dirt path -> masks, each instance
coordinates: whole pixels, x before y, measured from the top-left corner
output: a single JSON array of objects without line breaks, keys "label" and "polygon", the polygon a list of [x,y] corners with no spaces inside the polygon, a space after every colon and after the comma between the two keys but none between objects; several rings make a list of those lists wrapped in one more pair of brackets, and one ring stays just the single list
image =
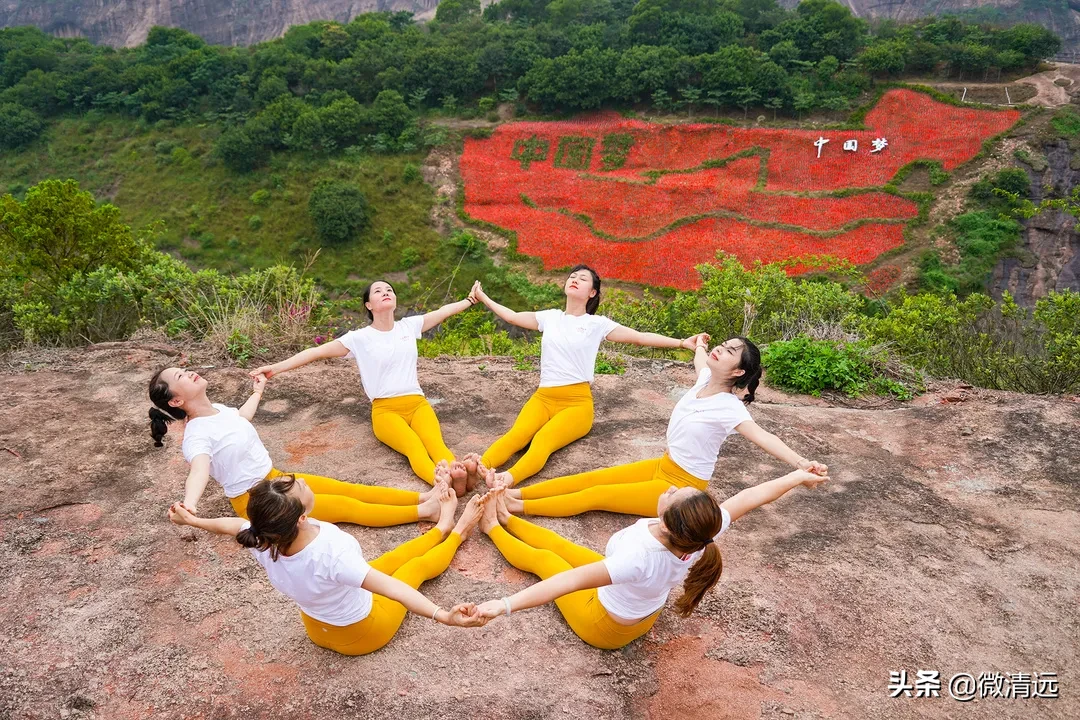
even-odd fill
[{"label": "dirt path", "polygon": [[[831,487],[794,494],[741,520],[724,538],[725,575],[692,618],[665,612],[647,637],[618,652],[602,652],[581,644],[550,605],[467,632],[410,617],[390,645],[369,657],[343,658],[308,643],[294,606],[271,588],[253,560],[232,542],[179,530],[164,521],[166,504],[179,497],[186,472],[175,433],[154,450],[146,429],[145,381],[153,368],[170,359],[154,349],[78,351],[39,372],[0,374],[0,447],[0,544],[0,718],[180,719],[499,718],[773,720],[836,718],[1080,718],[1075,681],[1080,652],[1080,405],[1072,400],[972,391],[933,394],[910,406],[864,411],[766,391],[751,411],[760,424],[835,470]],[[402,458],[376,443],[354,370],[341,362],[300,369],[268,390],[255,424],[279,467],[420,490]],[[590,435],[554,457],[542,478],[661,453],[667,415],[693,374],[685,364],[634,361],[626,376],[596,379],[597,421]],[[447,442],[458,452],[482,449],[504,430],[537,382],[537,374],[514,371],[509,359],[421,361],[421,379],[440,416]],[[987,699],[965,705],[945,697],[890,699],[889,671],[938,669],[946,680],[957,672],[1059,672],[1059,700]],[[439,603],[500,597],[534,581],[506,564],[486,537],[469,539],[446,574],[423,587]],[[769,457],[736,436],[725,448],[711,491],[721,498],[783,472]],[[593,513],[539,522],[597,550],[629,517]],[[219,402],[240,403],[248,385],[241,369],[201,369]],[[418,528],[349,528],[371,557],[415,535]],[[200,508],[207,514],[229,512],[220,490],[212,484]]]},{"label": "dirt path", "polygon": [[[1080,65],[1061,63],[1057,63],[1054,69],[1032,75],[1016,81],[1034,86],[1038,93],[1033,99],[1026,101],[1030,104],[1046,107],[1059,107],[1070,103],[1072,95],[1080,85]],[[1065,88],[1055,84],[1055,80],[1065,80],[1069,83]]]}]

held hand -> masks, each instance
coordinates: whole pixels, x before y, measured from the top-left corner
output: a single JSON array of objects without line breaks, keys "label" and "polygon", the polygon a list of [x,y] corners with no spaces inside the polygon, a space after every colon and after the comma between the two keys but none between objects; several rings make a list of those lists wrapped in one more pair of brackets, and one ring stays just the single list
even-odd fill
[{"label": "held hand", "polygon": [[480,287],[481,286],[480,281],[474,281],[474,282],[466,299],[469,300],[470,304],[475,304],[480,301],[479,293],[481,292]]},{"label": "held hand", "polygon": [[816,461],[812,461],[805,458],[801,458],[797,466],[798,469],[813,473],[822,476],[826,476],[828,472],[828,465]]},{"label": "held hand", "polygon": [[799,483],[808,488],[814,488],[830,478],[826,475],[820,475],[812,472],[801,470],[797,470],[792,473]]},{"label": "held hand", "polygon": [[195,518],[195,510],[186,506],[181,502],[176,502],[168,509],[168,517],[170,521],[177,525],[185,526],[186,525],[192,525]]},{"label": "held hand", "polygon": [[483,291],[481,282],[478,280],[474,282],[472,293],[478,301],[487,304],[489,299],[485,292]]},{"label": "held hand", "polygon": [[483,603],[476,607],[477,614],[487,620],[489,620],[505,615],[505,605],[502,600],[491,600]]},{"label": "held hand", "polygon": [[262,366],[249,372],[249,376],[254,379],[261,375],[264,377],[264,381],[272,377],[275,372],[273,364],[266,366]]},{"label": "held hand", "polygon": [[479,627],[485,625],[488,619],[479,615],[476,605],[472,603],[465,603],[453,606],[448,612],[449,616],[446,624],[461,627]]},{"label": "held hand", "polygon": [[710,337],[707,333],[699,333],[682,341],[681,347],[691,350],[695,350],[700,347],[707,350]]},{"label": "held hand", "polygon": [[264,390],[267,383],[267,376],[261,373],[254,376],[253,381],[253,393],[262,393]]}]

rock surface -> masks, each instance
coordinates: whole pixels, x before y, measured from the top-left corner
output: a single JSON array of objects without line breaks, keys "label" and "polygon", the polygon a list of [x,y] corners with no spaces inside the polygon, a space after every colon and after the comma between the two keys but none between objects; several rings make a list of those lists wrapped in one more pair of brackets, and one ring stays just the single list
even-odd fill
[{"label": "rock surface", "polygon": [[[906,405],[866,410],[765,391],[751,410],[757,421],[801,452],[831,465],[832,483],[814,491],[800,489],[739,521],[724,537],[725,576],[689,620],[666,611],[646,638],[616,653],[596,650],[578,641],[552,605],[470,630],[451,629],[411,616],[389,646],[367,657],[345,658],[315,647],[306,638],[294,605],[271,588],[257,564],[235,543],[168,525],[164,509],[181,495],[186,470],[175,431],[158,450],[147,436],[145,383],[154,368],[172,360],[153,346],[114,344],[101,349],[73,351],[31,373],[10,361],[0,383],[0,622],[0,718],[442,718],[701,718],[1076,718],[1080,701],[1070,682],[1080,657],[1080,405],[1075,398],[1033,397],[947,386]],[[354,369],[345,361],[300,369],[271,383],[255,423],[277,466],[357,481],[422,489],[402,458],[375,441]],[[554,456],[541,478],[658,455],[673,402],[693,378],[685,364],[634,360],[625,376],[596,378],[597,420],[590,435]],[[422,360],[419,374],[454,451],[482,450],[506,428],[537,382],[537,373],[515,372],[509,359]],[[937,669],[946,679],[959,672],[1059,672],[1059,700],[988,699],[964,705],[948,698],[889,698],[889,671]],[[506,564],[486,537],[477,534],[463,546],[447,573],[422,588],[439,603],[497,598],[535,581]],[[737,436],[726,444],[710,489],[719,499],[785,471],[776,461]],[[631,517],[593,513],[538,522],[598,551]],[[243,370],[203,368],[196,354],[191,366],[210,379],[212,400],[238,405],[249,390]],[[347,526],[371,558],[428,527],[372,529]],[[230,512],[220,489],[212,483],[199,508],[205,514]]]}]

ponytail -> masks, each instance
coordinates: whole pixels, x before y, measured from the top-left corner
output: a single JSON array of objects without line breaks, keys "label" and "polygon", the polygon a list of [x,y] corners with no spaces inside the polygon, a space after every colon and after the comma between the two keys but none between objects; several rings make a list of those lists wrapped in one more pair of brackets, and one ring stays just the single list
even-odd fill
[{"label": "ponytail", "polygon": [[149,383],[148,391],[150,399],[156,407],[149,409],[150,430],[155,447],[163,447],[162,439],[165,435],[171,422],[184,419],[188,416],[183,409],[172,406],[168,403],[173,397],[167,382],[160,377],[166,368],[162,368],[154,374]]},{"label": "ponytail", "polygon": [[743,375],[734,379],[734,388],[745,388],[747,392],[743,399],[744,404],[753,403],[755,396],[755,392],[759,384],[762,373],[760,349],[746,337],[738,336],[734,339],[742,340],[743,346],[739,367],[744,371]]},{"label": "ponytail", "polygon": [[299,533],[298,521],[305,511],[302,501],[289,493],[295,483],[295,475],[284,474],[271,479],[264,479],[251,488],[246,511],[251,525],[235,535],[237,542],[242,546],[270,552],[271,559],[276,561],[280,555],[296,538]]},{"label": "ponytail", "polygon": [[681,617],[688,617],[704,597],[705,593],[715,585],[721,577],[723,566],[721,553],[715,542],[711,541],[704,547],[704,553],[692,567],[684,582],[682,594],[675,603],[675,610]]},{"label": "ponytail", "polygon": [[713,539],[723,528],[723,512],[714,498],[704,491],[698,491],[680,502],[674,503],[666,509],[662,518],[670,546],[677,551],[688,554],[703,551],[701,556],[692,567],[684,582],[682,594],[675,604],[676,611],[683,617],[689,616],[705,595],[720,579],[723,565],[720,550]]}]

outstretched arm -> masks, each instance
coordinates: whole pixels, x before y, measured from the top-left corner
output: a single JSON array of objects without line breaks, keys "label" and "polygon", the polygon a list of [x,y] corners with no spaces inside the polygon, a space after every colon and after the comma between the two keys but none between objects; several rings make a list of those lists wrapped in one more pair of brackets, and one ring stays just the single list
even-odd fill
[{"label": "outstretched arm", "polygon": [[520,312],[514,311],[494,301],[483,292],[481,284],[478,280],[474,285],[473,290],[478,300],[482,303],[501,319],[508,323],[529,330],[539,330],[535,312]]},{"label": "outstretched arm", "polygon": [[183,503],[175,503],[168,509],[168,517],[174,524],[193,527],[217,534],[235,537],[243,528],[247,521],[241,518],[201,518],[196,516],[191,509]]},{"label": "outstretched arm", "polygon": [[704,333],[696,336],[695,347],[694,362],[696,374],[700,374],[703,369],[707,366],[708,346],[709,336]]},{"label": "outstretched arm", "polygon": [[485,624],[487,620],[477,615],[475,606],[470,604],[455,605],[451,610],[442,609],[417,590],[397,579],[372,568],[368,572],[361,586],[364,590],[384,596],[405,606],[409,611],[435,620],[443,624],[465,627],[473,627]]},{"label": "outstretched arm", "polygon": [[721,507],[729,513],[732,522],[754,509],[774,501],[799,485],[804,485],[809,488],[813,488],[827,480],[828,476],[818,475],[804,470],[795,470],[787,475],[743,490],[722,503]]},{"label": "outstretched arm", "polygon": [[349,351],[339,340],[335,340],[316,347],[309,348],[273,365],[262,366],[249,372],[250,376],[254,377],[261,374],[268,378],[317,360],[339,357],[344,357]]},{"label": "outstretched arm", "polygon": [[696,335],[682,340],[649,332],[644,333],[621,325],[610,332],[606,337],[608,341],[660,348],[695,350],[698,338],[705,334]]},{"label": "outstretched arm", "polygon": [[[559,573],[538,583],[532,585],[508,598],[512,612],[524,610],[545,604],[572,592],[611,585],[611,579],[607,569],[602,560]],[[500,599],[485,602],[477,607],[480,616],[489,619],[505,614],[506,609],[504,601]]]},{"label": "outstretched arm", "polygon": [[197,510],[197,504],[209,481],[210,456],[206,454],[201,454],[194,457],[190,463],[189,472],[185,484],[185,490],[183,504],[194,514]]},{"label": "outstretched arm", "polygon": [[262,397],[267,381],[266,375],[258,374],[253,378],[253,391],[250,397],[238,411],[238,414],[250,422],[252,421]]},{"label": "outstretched arm", "polygon": [[479,282],[475,282],[467,298],[457,302],[444,305],[436,310],[426,313],[423,317],[422,332],[425,332],[446,320],[446,319],[467,309],[478,302],[478,298],[476,295],[476,288]]},{"label": "outstretched arm", "polygon": [[791,465],[796,468],[824,475],[828,472],[828,465],[804,458],[789,447],[775,435],[764,430],[752,420],[747,420],[737,425],[735,429],[742,435],[774,457]]}]

